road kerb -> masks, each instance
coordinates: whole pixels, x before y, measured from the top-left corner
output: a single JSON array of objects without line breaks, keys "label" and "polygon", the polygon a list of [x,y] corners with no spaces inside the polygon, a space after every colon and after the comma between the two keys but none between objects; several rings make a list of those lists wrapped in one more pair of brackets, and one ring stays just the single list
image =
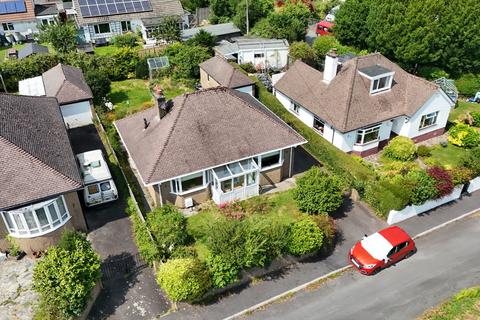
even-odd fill
[{"label": "road kerb", "polygon": [[301,285],[270,298],[259,303],[253,306],[243,310],[239,312],[224,319],[225,320],[232,320],[237,318],[250,312],[252,312],[262,307],[272,303],[284,297],[295,293],[304,289],[310,285],[327,278],[335,274],[343,272],[351,268],[349,264],[348,266],[343,267],[321,276],[315,279]]},{"label": "road kerb", "polygon": [[[222,320],[232,320],[254,311],[260,308],[270,304],[284,297],[292,294],[302,290],[306,288],[310,285],[329,277],[337,273],[343,272],[351,268],[352,268],[351,264],[341,268],[340,268],[301,285],[277,295],[261,302],[251,307],[245,309],[235,314],[225,318]],[[428,234],[467,217],[475,213],[480,211],[480,208],[478,208],[462,215],[458,217],[445,222],[439,225],[422,232],[412,238],[415,239],[422,237]]]},{"label": "road kerb", "polygon": [[463,219],[475,213],[480,211],[480,208],[477,208],[458,217],[445,222],[441,224],[422,232],[413,237],[413,239],[415,239],[419,238],[428,234],[444,227],[458,221]]}]

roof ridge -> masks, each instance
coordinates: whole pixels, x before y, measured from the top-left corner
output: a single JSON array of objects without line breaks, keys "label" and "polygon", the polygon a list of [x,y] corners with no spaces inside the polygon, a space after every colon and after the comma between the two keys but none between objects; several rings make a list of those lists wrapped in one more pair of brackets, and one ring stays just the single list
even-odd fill
[{"label": "roof ridge", "polygon": [[172,136],[172,134],[180,117],[182,112],[183,112],[185,103],[189,94],[185,94],[183,97],[183,100],[180,106],[179,105],[179,110],[177,116],[172,124],[172,125],[169,131],[163,147],[159,153],[156,160],[152,166],[148,175],[147,179],[147,183],[150,181],[159,162],[161,157],[163,154]]},{"label": "roof ridge", "polygon": [[[231,91],[235,89],[226,89],[225,92],[226,92],[231,96],[239,100],[245,105],[249,108],[260,114],[266,119],[272,120],[272,118],[268,116],[264,113],[260,111],[256,108],[240,97],[232,93],[233,92]],[[275,123],[275,125],[280,125],[283,129],[287,130],[292,133],[303,139],[306,139],[302,136],[292,128],[284,121],[275,114],[260,101],[257,99],[263,107],[267,110],[279,120],[284,124],[288,126],[288,128],[278,123]],[[246,94],[248,93],[243,93]]]},{"label": "roof ridge", "polygon": [[[36,163],[46,168],[53,173],[68,182],[78,183],[78,182],[62,173],[52,167],[23,149],[11,141],[2,136],[0,136],[0,140],[4,141],[5,143],[10,145],[19,152],[23,154],[27,157],[34,161]],[[80,185],[83,185],[83,182],[80,182]]]},{"label": "roof ridge", "polygon": [[355,79],[357,75],[357,72],[358,60],[355,60],[354,63],[354,67],[355,67],[353,71],[354,73],[351,79],[348,94],[348,98],[346,114],[344,123],[342,128],[344,131],[346,127],[347,129],[347,125],[349,117],[349,113],[350,111],[354,85]]}]

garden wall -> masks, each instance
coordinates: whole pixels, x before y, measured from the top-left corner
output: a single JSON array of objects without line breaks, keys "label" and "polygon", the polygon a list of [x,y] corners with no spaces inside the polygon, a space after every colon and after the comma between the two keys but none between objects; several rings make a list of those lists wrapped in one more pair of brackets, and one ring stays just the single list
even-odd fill
[{"label": "garden wall", "polygon": [[472,193],[478,190],[480,190],[480,177],[477,177],[469,181],[469,184],[467,190],[468,193]]},{"label": "garden wall", "polygon": [[464,185],[456,186],[452,193],[448,195],[438,199],[426,201],[423,205],[410,205],[399,211],[393,210],[390,211],[388,217],[387,222],[389,225],[394,224],[412,217],[435,208],[442,205],[460,198],[461,193]]},{"label": "garden wall", "polygon": [[87,304],[87,305],[81,315],[76,318],[76,320],[86,320],[94,304],[102,289],[102,284],[100,280],[96,283],[96,284],[91,293],[91,297]]}]

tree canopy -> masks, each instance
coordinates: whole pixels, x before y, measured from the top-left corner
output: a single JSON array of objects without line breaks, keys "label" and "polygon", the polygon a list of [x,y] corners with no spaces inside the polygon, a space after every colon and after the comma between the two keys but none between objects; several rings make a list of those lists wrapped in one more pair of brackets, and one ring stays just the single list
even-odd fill
[{"label": "tree canopy", "polygon": [[[269,12],[273,11],[273,2],[270,0],[248,0],[249,26],[251,28],[261,19],[267,16]],[[239,28],[245,33],[246,31],[246,24],[247,0],[241,0],[237,6],[236,10],[236,14],[233,19],[235,25]]]},{"label": "tree canopy", "polygon": [[77,31],[75,26],[72,21],[63,22],[58,20],[56,20],[54,24],[40,25],[40,32],[39,37],[41,42],[49,42],[54,48],[58,53],[66,53],[75,51],[77,47]]},{"label": "tree canopy", "polygon": [[157,40],[162,40],[168,43],[170,43],[181,40],[181,30],[180,30],[178,17],[173,16],[165,17],[161,24],[155,29],[154,35]]},{"label": "tree canopy", "polygon": [[480,72],[480,31],[480,2],[471,0],[347,0],[336,14],[335,36],[344,44],[351,45],[371,51],[378,51],[390,58],[395,60],[410,69],[426,65],[440,67],[455,75],[465,72]]}]

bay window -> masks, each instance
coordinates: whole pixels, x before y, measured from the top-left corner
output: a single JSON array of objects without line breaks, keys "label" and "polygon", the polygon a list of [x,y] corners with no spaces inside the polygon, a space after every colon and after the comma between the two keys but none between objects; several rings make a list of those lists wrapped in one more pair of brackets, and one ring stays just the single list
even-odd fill
[{"label": "bay window", "polygon": [[357,135],[356,144],[358,145],[362,145],[377,141],[378,141],[379,137],[379,135],[380,125],[372,127],[369,128],[363,129],[357,131]]},{"label": "bay window", "polygon": [[15,210],[1,212],[1,214],[9,233],[15,237],[26,238],[39,236],[53,231],[66,223],[70,219],[70,215],[65,204],[63,195],[53,200],[50,200],[35,204]]},{"label": "bay window", "polygon": [[422,116],[421,119],[419,127],[419,129],[423,129],[428,127],[433,126],[437,123],[438,113],[439,113],[438,111],[436,112],[430,113]]}]

